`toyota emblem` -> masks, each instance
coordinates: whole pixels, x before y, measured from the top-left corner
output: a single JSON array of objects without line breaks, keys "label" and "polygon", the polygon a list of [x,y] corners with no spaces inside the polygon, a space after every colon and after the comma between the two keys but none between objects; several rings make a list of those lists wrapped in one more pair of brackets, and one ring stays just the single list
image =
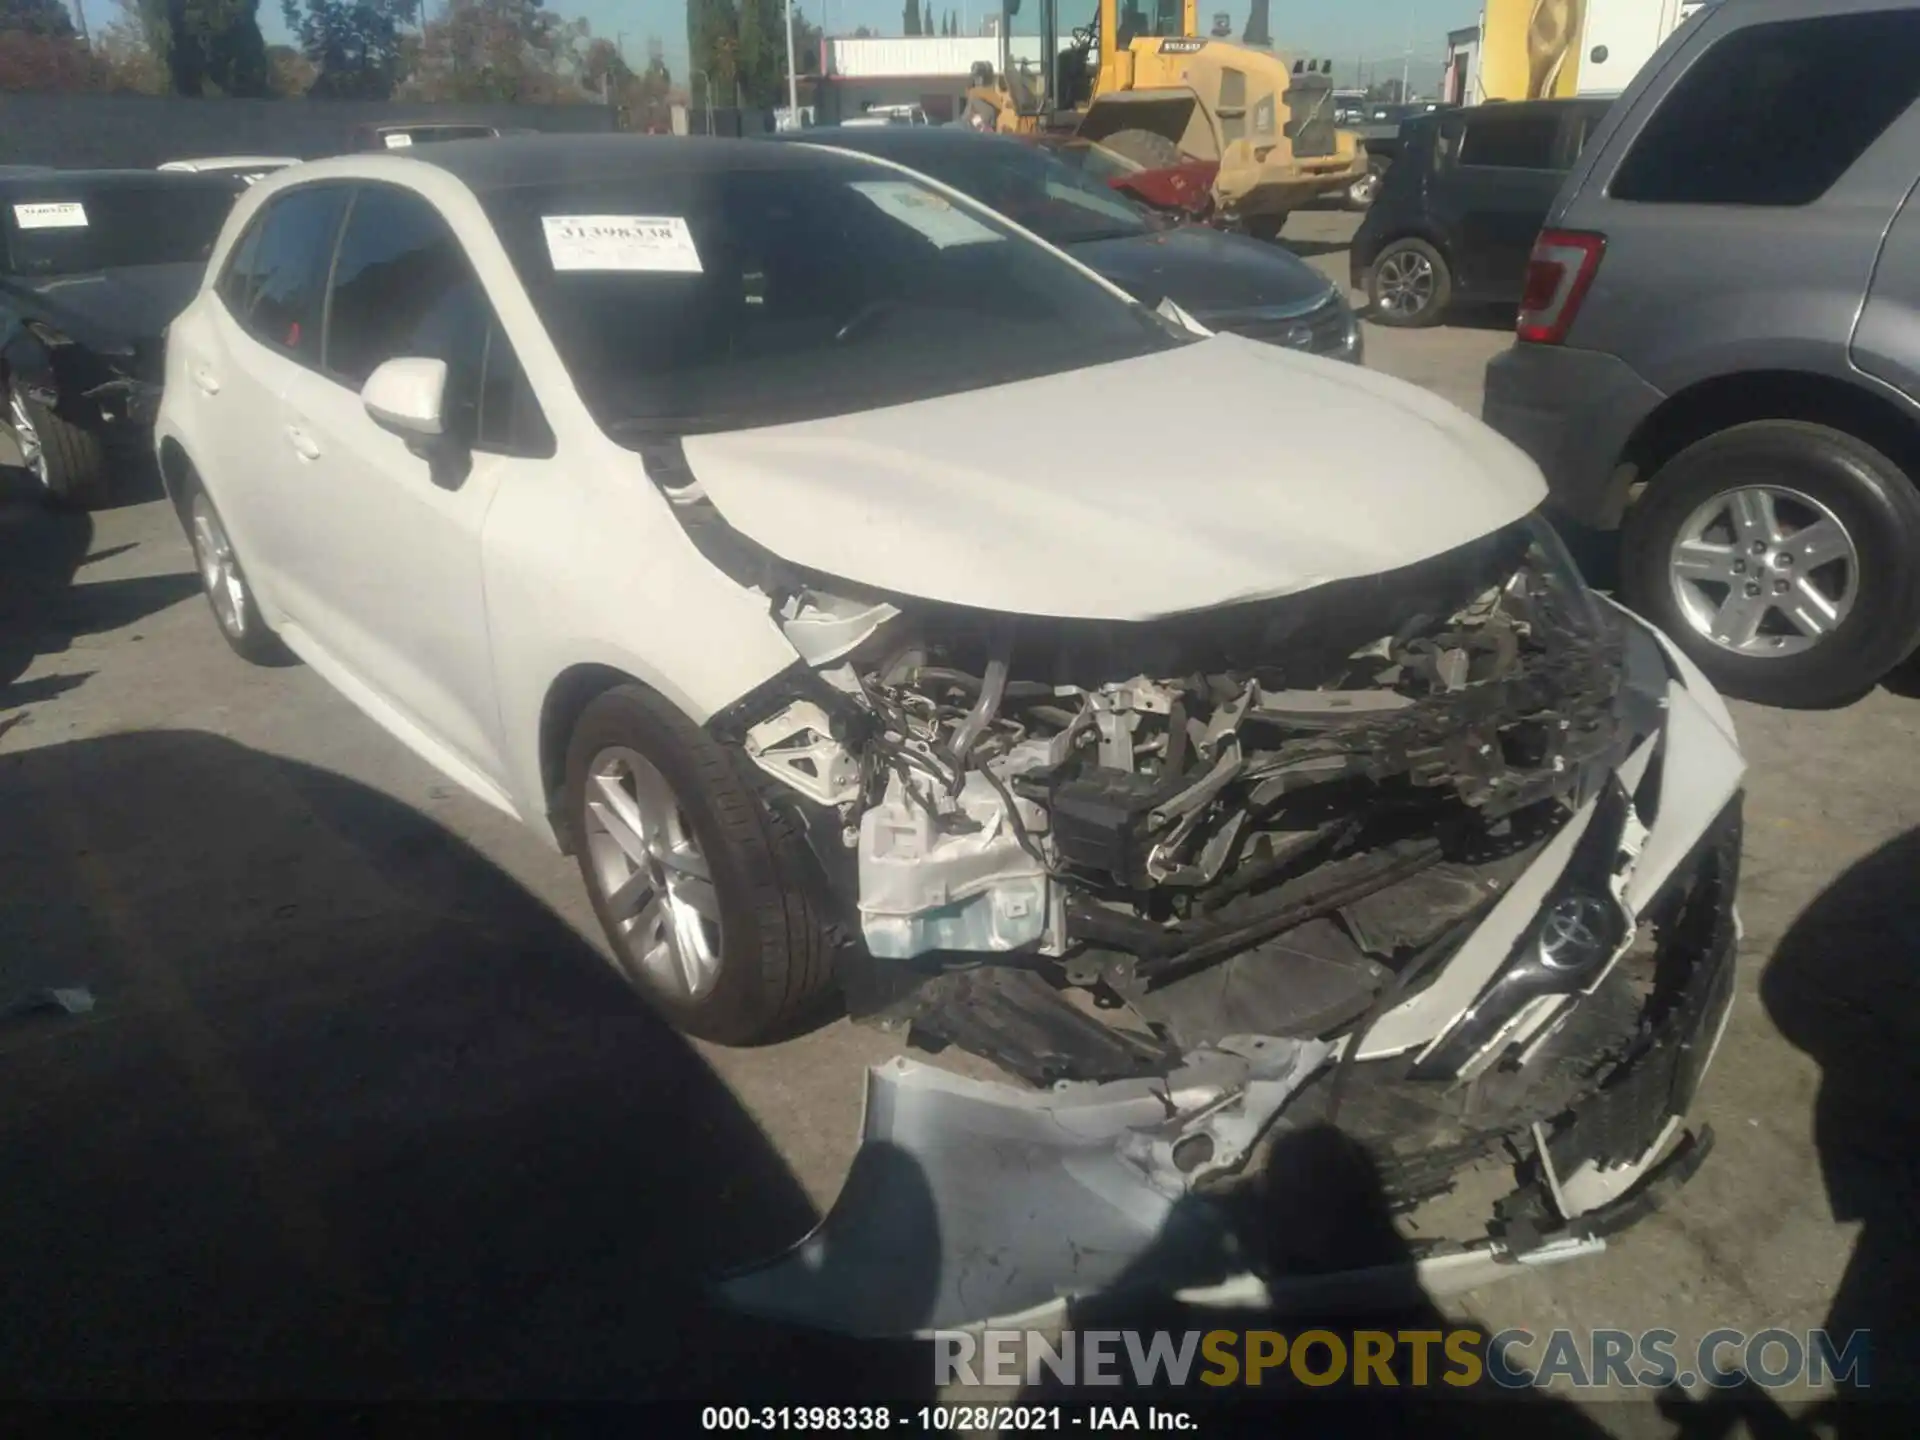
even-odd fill
[{"label": "toyota emblem", "polygon": [[1608,950],[1608,938],[1612,931],[1612,912],[1606,900],[1592,894],[1572,894],[1557,899],[1547,911],[1540,933],[1539,952],[1541,963],[1549,969],[1562,972],[1580,971],[1595,963]]}]

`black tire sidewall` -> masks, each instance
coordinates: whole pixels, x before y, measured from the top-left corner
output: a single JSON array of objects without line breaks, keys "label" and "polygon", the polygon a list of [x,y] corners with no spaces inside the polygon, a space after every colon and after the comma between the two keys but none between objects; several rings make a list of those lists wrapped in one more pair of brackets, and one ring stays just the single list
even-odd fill
[{"label": "black tire sidewall", "polygon": [[[84,511],[102,507],[107,501],[107,459],[100,437],[70,422],[22,392],[20,401],[36,431],[47,474],[43,492],[47,503],[56,509]],[[9,378],[9,387],[18,383]]]},{"label": "black tire sidewall", "polygon": [[[1774,706],[1815,707],[1844,702],[1866,691],[1911,652],[1920,636],[1920,571],[1913,562],[1920,547],[1920,498],[1900,470],[1880,452],[1843,432],[1800,422],[1761,422],[1734,428],[1698,442],[1659,470],[1625,520],[1620,564],[1623,600],[1670,636],[1724,693]],[[1850,615],[1831,636],[1801,654],[1770,658],[1741,657],[1713,645],[1693,631],[1672,595],[1667,560],[1678,529],[1699,505],[1740,484],[1771,484],[1801,492],[1829,507],[1847,528],[1860,559],[1859,588]]]},{"label": "black tire sidewall", "polygon": [[[1451,301],[1451,271],[1446,259],[1435,246],[1417,237],[1402,237],[1389,242],[1380,249],[1367,273],[1367,288],[1371,321],[1391,328],[1425,328],[1441,322]],[[1417,253],[1426,258],[1433,268],[1435,279],[1433,293],[1427,305],[1412,315],[1384,310],[1380,303],[1379,276],[1381,265],[1395,254],[1404,252]]]},{"label": "black tire sidewall", "polygon": [[655,693],[633,684],[608,690],[589,703],[576,725],[567,752],[564,803],[582,878],[610,948],[620,944],[595,876],[584,828],[585,783],[592,758],[609,747],[624,747],[638,752],[657,768],[673,790],[707,860],[721,913],[720,971],[712,992],[692,1003],[651,988],[631,987],[680,1031],[723,1044],[752,1044],[779,1022],[787,956],[769,938],[759,898],[781,888],[781,878],[757,800],[721,746]]}]

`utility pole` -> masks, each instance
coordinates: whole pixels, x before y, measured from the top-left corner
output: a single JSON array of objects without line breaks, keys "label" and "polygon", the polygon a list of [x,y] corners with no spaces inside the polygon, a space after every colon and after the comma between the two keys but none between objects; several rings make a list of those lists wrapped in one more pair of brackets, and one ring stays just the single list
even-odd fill
[{"label": "utility pole", "polygon": [[710,73],[705,70],[689,64],[689,86],[693,76],[697,75],[702,79],[705,101],[706,134],[712,138],[714,129]]},{"label": "utility pole", "polygon": [[789,110],[789,125],[793,128],[799,128],[799,115],[797,97],[797,77],[795,61],[795,49],[793,0],[786,0],[785,17]]}]

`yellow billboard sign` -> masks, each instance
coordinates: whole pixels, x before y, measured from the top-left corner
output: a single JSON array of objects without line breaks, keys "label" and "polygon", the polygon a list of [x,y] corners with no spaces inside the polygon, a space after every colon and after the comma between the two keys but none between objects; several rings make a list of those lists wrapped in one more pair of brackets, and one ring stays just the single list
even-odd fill
[{"label": "yellow billboard sign", "polygon": [[1586,16],[1587,0],[1485,0],[1479,63],[1481,99],[1516,100],[1573,96],[1577,89],[1581,39]]}]

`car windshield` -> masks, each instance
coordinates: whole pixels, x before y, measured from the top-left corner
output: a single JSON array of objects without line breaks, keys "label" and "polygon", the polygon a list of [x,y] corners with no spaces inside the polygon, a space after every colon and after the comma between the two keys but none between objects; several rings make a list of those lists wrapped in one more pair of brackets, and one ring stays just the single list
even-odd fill
[{"label": "car windshield", "polygon": [[1013,232],[990,213],[942,195],[911,175],[872,163],[822,157],[820,163],[690,171],[495,189],[483,197],[493,222],[584,403],[604,429],[621,441],[820,418],[1140,356],[1187,342],[1193,337]]},{"label": "car windshield", "polygon": [[1147,212],[1111,188],[1100,175],[1065,162],[1049,150],[1011,140],[967,136],[959,142],[924,147],[899,157],[904,162],[1004,215],[1058,246],[1141,235],[1160,228]]},{"label": "car windshield", "polygon": [[8,270],[17,275],[54,277],[143,265],[206,262],[241,185],[237,178],[208,179],[189,185],[163,182],[115,184],[111,186],[51,185],[41,188],[13,185],[4,212]]}]

